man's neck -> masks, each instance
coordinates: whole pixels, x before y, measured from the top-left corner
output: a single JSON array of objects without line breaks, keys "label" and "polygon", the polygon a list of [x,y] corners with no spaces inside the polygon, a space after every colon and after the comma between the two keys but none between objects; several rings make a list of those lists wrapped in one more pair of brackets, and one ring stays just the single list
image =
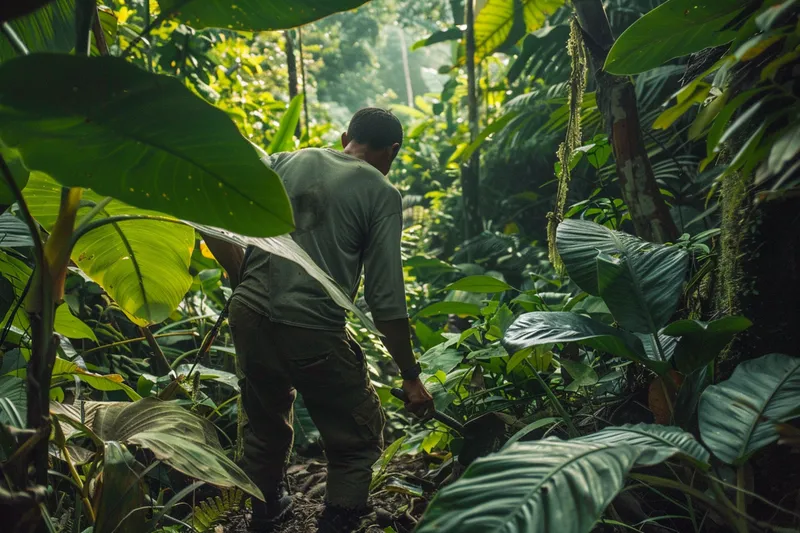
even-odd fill
[{"label": "man's neck", "polygon": [[362,160],[367,162],[367,147],[363,145],[353,142],[351,142],[344,148],[343,153]]}]

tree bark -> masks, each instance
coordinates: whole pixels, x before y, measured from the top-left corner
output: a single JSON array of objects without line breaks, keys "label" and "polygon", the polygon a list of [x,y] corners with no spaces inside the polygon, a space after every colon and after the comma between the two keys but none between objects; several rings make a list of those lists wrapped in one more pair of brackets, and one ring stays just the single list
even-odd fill
[{"label": "tree bark", "polygon": [[[287,59],[288,81],[288,89],[290,100],[294,99],[298,94],[298,87],[297,64],[294,49],[294,43],[290,31],[284,32],[285,42],[285,48]],[[295,131],[295,137],[300,138],[301,136],[301,128],[300,121],[298,121]]]},{"label": "tree bark", "polygon": [[621,191],[631,217],[636,235],[650,241],[662,243],[677,240],[678,231],[661,194],[648,157],[639,121],[637,101],[634,87],[628,78],[608,74],[602,70],[607,54],[615,41],[601,0],[574,0],[574,9],[583,33],[586,47],[589,53],[590,65],[597,84],[597,102],[604,119],[614,154]]},{"label": "tree bark", "polygon": [[[461,165],[461,180],[465,227],[465,235],[467,239],[474,237],[481,233],[483,228],[480,214],[479,197],[480,149],[475,149],[468,162]],[[476,83],[474,20],[474,0],[466,0],[466,61],[468,92],[468,119],[470,131],[470,143],[474,142],[479,133],[478,112],[478,103]]]}]

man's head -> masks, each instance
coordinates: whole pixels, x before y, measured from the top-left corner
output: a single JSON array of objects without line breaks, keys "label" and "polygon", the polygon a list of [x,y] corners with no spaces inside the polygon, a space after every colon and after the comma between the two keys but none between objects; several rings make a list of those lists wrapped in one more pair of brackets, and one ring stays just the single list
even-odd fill
[{"label": "man's head", "polygon": [[369,107],[358,110],[352,118],[347,131],[341,137],[342,145],[346,152],[366,161],[385,175],[389,172],[392,163],[397,155],[403,140],[403,129],[399,119],[390,112],[379,108]]}]

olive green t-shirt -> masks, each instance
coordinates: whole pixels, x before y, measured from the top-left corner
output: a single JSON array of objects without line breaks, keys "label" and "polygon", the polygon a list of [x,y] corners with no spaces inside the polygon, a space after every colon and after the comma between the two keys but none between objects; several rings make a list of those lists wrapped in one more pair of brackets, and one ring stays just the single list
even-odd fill
[{"label": "olive green t-shirt", "polygon": [[[281,177],[293,207],[296,229],[292,236],[320,267],[354,298],[358,291],[363,267],[365,278],[365,299],[375,320],[389,320],[407,317],[401,254],[402,206],[400,193],[379,171],[364,161],[334,150],[309,148],[294,152],[273,154],[266,162]],[[235,298],[278,323],[324,330],[339,330],[345,326],[345,311],[330,298],[319,283],[293,262],[254,248],[245,267],[243,278],[233,294]]]}]

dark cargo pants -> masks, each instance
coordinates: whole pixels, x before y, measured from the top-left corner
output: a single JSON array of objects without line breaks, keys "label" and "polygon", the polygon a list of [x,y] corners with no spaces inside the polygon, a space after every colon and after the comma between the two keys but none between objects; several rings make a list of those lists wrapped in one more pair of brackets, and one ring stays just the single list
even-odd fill
[{"label": "dark cargo pants", "polygon": [[320,432],[328,461],[328,471],[326,499],[332,505],[353,508],[366,506],[373,464],[380,456],[383,443],[382,432],[385,420],[379,399],[369,380],[363,353],[356,343],[349,338],[345,330],[338,332],[309,329],[275,323],[235,299],[230,304],[229,321],[240,367],[245,377],[240,382],[243,404],[248,420],[245,430],[242,467],[264,494],[274,493],[283,476],[293,442],[293,402],[299,389],[311,417]]}]

